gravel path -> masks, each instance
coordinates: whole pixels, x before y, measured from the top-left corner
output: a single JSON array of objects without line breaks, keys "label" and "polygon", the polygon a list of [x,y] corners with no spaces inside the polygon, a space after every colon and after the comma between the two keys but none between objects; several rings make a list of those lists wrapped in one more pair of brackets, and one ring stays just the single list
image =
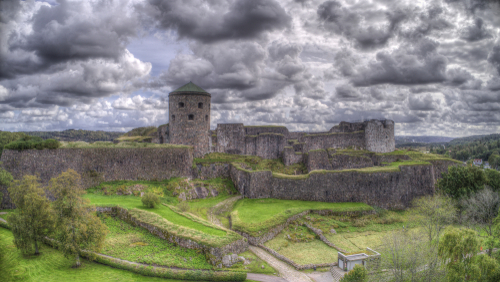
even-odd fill
[{"label": "gravel path", "polygon": [[324,272],[315,272],[309,273],[306,275],[316,282],[330,282],[334,281],[331,273],[329,272],[331,271],[328,271]]},{"label": "gravel path", "polygon": [[292,282],[312,282],[312,280],[305,274],[294,269],[287,264],[277,259],[273,256],[262,249],[254,246],[249,246],[249,250],[255,254],[261,259],[267,262],[271,266],[278,271],[283,278],[287,281]]}]

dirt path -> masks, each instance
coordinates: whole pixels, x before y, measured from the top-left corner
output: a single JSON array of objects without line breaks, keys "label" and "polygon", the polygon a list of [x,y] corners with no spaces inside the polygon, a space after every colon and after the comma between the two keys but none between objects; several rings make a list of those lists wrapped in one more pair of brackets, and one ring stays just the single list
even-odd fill
[{"label": "dirt path", "polygon": [[211,208],[207,211],[207,217],[209,221],[215,224],[223,227],[221,222],[220,221],[217,217],[217,216],[222,214],[222,213],[230,211],[236,201],[242,198],[241,196],[234,196],[236,197],[232,197],[220,202]]},{"label": "dirt path", "polygon": [[307,276],[311,278],[313,281],[318,282],[330,282],[334,281],[332,275],[330,271],[325,271],[327,272],[316,272],[308,273]]},{"label": "dirt path", "polygon": [[296,270],[287,264],[277,259],[273,256],[262,249],[254,246],[249,246],[249,250],[255,254],[261,259],[267,262],[271,266],[279,272],[282,277],[286,280],[290,282],[312,282],[312,280],[305,274]]}]

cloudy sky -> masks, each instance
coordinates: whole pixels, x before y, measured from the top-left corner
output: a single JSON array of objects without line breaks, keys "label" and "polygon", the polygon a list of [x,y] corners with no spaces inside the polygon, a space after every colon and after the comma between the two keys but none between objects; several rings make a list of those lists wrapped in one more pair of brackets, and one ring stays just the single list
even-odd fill
[{"label": "cloudy sky", "polygon": [[454,137],[500,132],[500,1],[486,0],[234,0],[137,0],[21,1],[1,0],[0,5],[0,130],[18,131],[79,129],[123,131],[136,127],[168,123],[168,93],[191,80],[212,94],[212,129],[219,123],[242,122],[249,125],[278,124],[295,131],[323,131],[342,121],[387,118],[396,121],[396,135],[437,135]]}]

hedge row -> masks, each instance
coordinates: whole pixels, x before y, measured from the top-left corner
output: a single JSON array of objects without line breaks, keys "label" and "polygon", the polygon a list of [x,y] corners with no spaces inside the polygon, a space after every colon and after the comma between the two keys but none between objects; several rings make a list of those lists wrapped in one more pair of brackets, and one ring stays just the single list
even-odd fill
[{"label": "hedge row", "polygon": [[17,150],[21,151],[22,150],[36,149],[40,150],[45,149],[56,149],[60,147],[60,142],[54,139],[41,140],[41,138],[23,138],[23,139],[12,142],[6,145],[5,145],[4,149]]}]

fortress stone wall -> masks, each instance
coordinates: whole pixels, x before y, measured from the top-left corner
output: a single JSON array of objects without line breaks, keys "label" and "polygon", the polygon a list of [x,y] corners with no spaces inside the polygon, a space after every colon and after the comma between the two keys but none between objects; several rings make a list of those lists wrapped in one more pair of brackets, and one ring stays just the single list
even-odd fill
[{"label": "fortress stone wall", "polygon": [[125,180],[161,180],[173,177],[192,177],[193,148],[187,146],[184,148],[72,148],[18,151],[14,150],[4,150],[1,157],[2,166],[13,175],[14,179],[21,179],[23,175],[39,175],[42,183],[47,184],[50,179],[69,169],[73,169],[82,176],[81,184],[84,189],[97,185],[102,181]]},{"label": "fortress stone wall", "polygon": [[457,164],[449,161],[441,161],[437,166],[428,165],[400,166],[400,171],[394,172],[380,172],[368,173],[352,171],[348,172],[338,172],[334,171],[322,172],[312,172],[307,175],[293,176],[274,175],[269,171],[247,171],[234,165],[230,166],[230,174],[235,186],[244,197],[251,198],[272,198],[292,200],[299,200],[333,202],[362,202],[367,204],[384,208],[407,208],[414,198],[434,194],[435,188],[436,174],[451,165]]}]

